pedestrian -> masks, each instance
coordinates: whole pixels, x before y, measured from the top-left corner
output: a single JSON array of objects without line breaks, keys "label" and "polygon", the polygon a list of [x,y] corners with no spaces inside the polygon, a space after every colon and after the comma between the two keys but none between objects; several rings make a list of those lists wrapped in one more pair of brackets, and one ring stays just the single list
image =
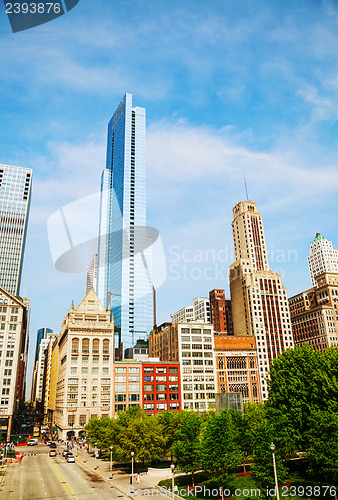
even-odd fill
[{"label": "pedestrian", "polygon": [[140,474],[136,474],[136,483],[139,484],[140,484]]},{"label": "pedestrian", "polygon": [[130,475],[130,484],[132,484],[132,477],[133,477],[131,473]]}]

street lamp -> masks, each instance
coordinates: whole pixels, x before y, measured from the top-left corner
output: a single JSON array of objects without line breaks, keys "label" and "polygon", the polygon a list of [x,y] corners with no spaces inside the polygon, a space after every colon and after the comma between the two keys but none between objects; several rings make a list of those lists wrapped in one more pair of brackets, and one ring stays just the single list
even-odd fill
[{"label": "street lamp", "polygon": [[173,463],[171,464],[172,478],[172,496],[173,500],[175,499],[174,488],[174,476],[175,464]]},{"label": "street lamp", "polygon": [[132,460],[132,471],[131,480],[131,484],[133,484],[133,480],[134,468],[134,453],[132,450],[131,454]]},{"label": "street lamp", "polygon": [[276,466],[275,457],[275,446],[273,442],[272,442],[270,446],[270,448],[272,452],[273,462],[274,472],[276,491],[276,496],[277,500],[279,500],[279,493],[278,482]]},{"label": "street lamp", "polygon": [[110,479],[112,479],[113,478],[112,473],[112,446],[110,446]]}]

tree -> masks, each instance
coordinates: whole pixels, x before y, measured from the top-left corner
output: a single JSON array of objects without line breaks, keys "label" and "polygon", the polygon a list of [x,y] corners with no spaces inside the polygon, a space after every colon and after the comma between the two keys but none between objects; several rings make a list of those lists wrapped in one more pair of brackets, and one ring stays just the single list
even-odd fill
[{"label": "tree", "polygon": [[231,416],[236,430],[235,435],[236,443],[241,452],[243,459],[243,464],[244,472],[246,472],[246,459],[253,454],[253,449],[252,428],[258,423],[266,419],[266,417],[263,404],[248,403],[244,405],[244,410],[243,412],[236,409],[231,409]]},{"label": "tree", "polygon": [[114,420],[107,417],[105,418],[91,418],[85,428],[87,438],[89,438],[91,444],[97,443],[98,448],[103,449],[107,448],[110,444],[111,437],[111,432],[114,426]]},{"label": "tree", "polygon": [[327,409],[330,405],[334,411],[338,411],[338,400],[337,381],[333,384],[329,376],[329,367],[332,363],[331,358],[335,356],[330,353],[324,354],[306,344],[283,352],[274,361],[270,370],[270,377],[268,381],[269,391],[269,398],[267,402],[267,407],[273,410],[274,414],[285,417],[297,438],[298,444],[301,449],[307,449],[306,433],[308,428],[310,414],[321,409]]},{"label": "tree", "polygon": [[204,469],[218,479],[222,487],[222,500],[224,487],[233,479],[235,468],[241,462],[242,458],[237,442],[236,429],[230,411],[225,410],[219,415],[215,414],[207,422],[203,433],[202,440],[203,449],[202,454]]},{"label": "tree", "polygon": [[200,441],[202,425],[202,419],[194,412],[182,412],[182,418],[181,425],[176,434],[176,441],[173,446],[173,453],[178,467],[184,472],[191,473],[192,475],[192,483],[194,487],[194,473],[201,468],[201,445]]},{"label": "tree", "polygon": [[163,436],[165,439],[165,453],[170,455],[172,461],[173,453],[173,447],[176,440],[176,436],[181,424],[182,420],[182,412],[176,412],[166,411],[157,415],[157,419],[161,427]]},{"label": "tree", "polygon": [[276,446],[275,456],[277,473],[279,482],[280,485],[287,479],[287,470],[283,463],[281,450],[279,447],[280,441],[276,440],[276,436],[274,428],[270,422],[266,418],[265,420],[258,422],[253,426],[251,434],[254,463],[252,467],[252,475],[259,487],[264,488],[274,486],[274,473],[272,456],[272,452],[270,448],[271,443],[274,442]]},{"label": "tree", "polygon": [[307,452],[307,456],[309,464],[308,472],[317,480],[325,481],[329,484],[336,485],[338,482],[338,415],[327,411],[319,411],[311,415],[308,433],[309,448]]},{"label": "tree", "polygon": [[118,412],[118,417],[115,422],[113,439],[114,451],[114,457],[120,460],[129,461],[131,457],[131,452],[134,452],[134,457],[135,461],[141,461],[144,463],[149,463],[153,460],[161,458],[165,445],[165,439],[163,436],[161,426],[155,417],[147,415],[145,411],[139,407],[129,407],[128,411],[124,411]]}]

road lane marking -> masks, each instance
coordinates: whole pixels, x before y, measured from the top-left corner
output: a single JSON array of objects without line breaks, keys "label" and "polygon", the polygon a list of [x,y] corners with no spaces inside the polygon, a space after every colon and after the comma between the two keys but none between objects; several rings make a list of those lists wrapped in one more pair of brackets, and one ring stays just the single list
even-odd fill
[{"label": "road lane marking", "polygon": [[54,470],[60,479],[62,484],[63,484],[66,489],[70,495],[73,499],[73,500],[77,500],[76,499],[74,495],[70,489],[66,482],[59,472],[57,470],[47,456],[47,459],[51,466]]}]

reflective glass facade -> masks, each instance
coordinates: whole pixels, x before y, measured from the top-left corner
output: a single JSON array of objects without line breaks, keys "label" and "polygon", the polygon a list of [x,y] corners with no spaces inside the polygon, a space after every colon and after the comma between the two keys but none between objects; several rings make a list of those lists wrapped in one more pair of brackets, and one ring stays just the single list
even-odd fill
[{"label": "reflective glass facade", "polygon": [[0,164],[0,285],[2,286],[13,295],[19,295],[20,289],[21,275],[30,203],[31,189],[32,170],[27,168],[5,165]]},{"label": "reflective glass facade", "polygon": [[106,168],[102,175],[101,186],[100,229],[98,256],[97,295],[105,306],[111,302],[115,325],[121,329],[121,338],[124,349],[133,346],[138,338],[146,337],[153,325],[151,265],[151,239],[148,235],[146,225],[146,150],[145,146],[146,124],[146,113],[144,108],[132,107],[132,94],[126,94],[114,114],[108,126],[107,157]]}]

